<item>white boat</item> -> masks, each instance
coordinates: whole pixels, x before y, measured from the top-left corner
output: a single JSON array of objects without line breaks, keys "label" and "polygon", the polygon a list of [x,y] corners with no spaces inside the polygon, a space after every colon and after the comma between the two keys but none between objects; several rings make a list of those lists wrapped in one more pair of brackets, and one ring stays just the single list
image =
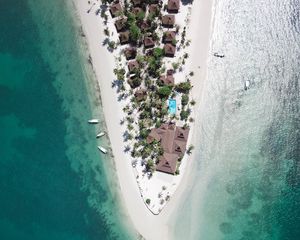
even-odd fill
[{"label": "white boat", "polygon": [[99,119],[92,119],[88,121],[90,124],[95,124],[99,123]]},{"label": "white boat", "polygon": [[100,132],[100,133],[96,135],[96,139],[97,138],[101,137],[105,135],[105,132]]},{"label": "white boat", "polygon": [[98,146],[98,148],[102,153],[106,154],[107,152],[108,151],[104,148],[100,146]]},{"label": "white boat", "polygon": [[247,90],[249,89],[250,85],[250,81],[248,80],[245,81],[244,89]]}]

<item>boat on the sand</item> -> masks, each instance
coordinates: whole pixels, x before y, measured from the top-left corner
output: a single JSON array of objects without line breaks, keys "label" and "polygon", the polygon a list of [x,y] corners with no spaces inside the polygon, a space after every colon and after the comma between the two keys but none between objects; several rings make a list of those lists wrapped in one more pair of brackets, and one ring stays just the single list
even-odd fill
[{"label": "boat on the sand", "polygon": [[106,154],[107,152],[107,151],[104,147],[98,146],[98,148],[102,153]]}]

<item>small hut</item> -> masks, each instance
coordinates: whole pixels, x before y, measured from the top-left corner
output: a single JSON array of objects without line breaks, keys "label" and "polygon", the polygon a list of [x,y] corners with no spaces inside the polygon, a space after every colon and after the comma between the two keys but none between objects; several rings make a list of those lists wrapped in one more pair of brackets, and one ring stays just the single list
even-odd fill
[{"label": "small hut", "polygon": [[171,13],[178,13],[180,6],[180,1],[178,0],[168,0],[167,9],[168,12]]},{"label": "small hut", "polygon": [[122,11],[122,7],[120,3],[114,3],[116,4],[112,4],[110,7],[110,10],[109,10],[111,14],[111,15],[113,18],[121,15]]},{"label": "small hut", "polygon": [[176,49],[174,45],[167,43],[169,44],[165,44],[164,47],[164,52],[166,57],[174,57],[175,55]]},{"label": "small hut", "polygon": [[164,15],[162,18],[162,23],[163,27],[171,28],[174,27],[175,21],[175,17],[174,15],[166,14],[168,15]]},{"label": "small hut", "polygon": [[126,32],[121,32],[119,35],[119,39],[121,44],[124,45],[122,44],[126,44],[128,43],[130,38],[130,34],[129,31],[124,31]]}]

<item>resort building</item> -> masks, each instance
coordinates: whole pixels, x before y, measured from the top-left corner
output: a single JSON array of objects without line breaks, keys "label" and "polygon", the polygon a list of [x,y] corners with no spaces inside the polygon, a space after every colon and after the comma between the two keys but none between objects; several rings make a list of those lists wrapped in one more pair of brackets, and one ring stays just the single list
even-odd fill
[{"label": "resort building", "polygon": [[135,71],[139,69],[139,65],[137,61],[135,60],[131,61],[128,63],[128,68],[130,73],[134,73]]},{"label": "resort building", "polygon": [[180,0],[168,0],[167,9],[168,12],[171,13],[178,13],[180,6]]},{"label": "resort building", "polygon": [[151,48],[155,46],[155,43],[152,37],[150,37],[146,36],[144,39],[144,47],[147,48]]},{"label": "resort building", "polygon": [[145,12],[141,9],[143,8],[137,7],[136,7],[132,9],[132,13],[135,15],[137,15],[141,13],[143,13]]},{"label": "resort building", "polygon": [[136,49],[132,47],[129,47],[124,50],[124,54],[126,58],[126,60],[131,60],[135,58],[137,53],[137,50]]},{"label": "resort building", "polygon": [[166,57],[173,57],[175,56],[176,48],[174,45],[167,43],[169,44],[165,44],[164,47],[164,52]]},{"label": "resort building", "polygon": [[167,71],[167,75],[173,75],[174,73],[174,69],[168,69]]},{"label": "resort building", "polygon": [[119,32],[125,29],[126,28],[127,18],[123,17],[125,18],[122,18],[118,20],[115,21],[115,25],[117,32]]},{"label": "resort building", "polygon": [[147,21],[143,21],[140,25],[140,29],[144,32],[148,31],[150,29],[150,25]]},{"label": "resort building", "polygon": [[156,167],[156,170],[159,171],[171,174],[175,174],[177,166],[177,162],[178,156],[175,154],[164,153],[159,159],[159,161]]},{"label": "resort building", "polygon": [[147,95],[147,93],[145,89],[138,89],[134,94],[137,100],[137,101],[141,101],[146,99]]},{"label": "resort building", "polygon": [[112,18],[116,17],[121,15],[122,11],[122,7],[120,3],[114,3],[116,4],[112,4],[110,7],[110,10],[109,10],[111,14]]},{"label": "resort building", "polygon": [[163,43],[172,43],[172,44],[176,43],[176,32],[174,31],[168,31],[164,33],[163,38]]},{"label": "resort building", "polygon": [[174,86],[174,79],[173,74],[171,75],[164,76],[164,75],[159,78],[161,79],[159,79],[164,85],[169,86]]},{"label": "resort building", "polygon": [[148,13],[152,15],[157,15],[159,12],[159,8],[157,4],[150,4],[148,9]]},{"label": "resort building", "polygon": [[151,144],[154,140],[159,141],[164,151],[164,155],[160,157],[158,164],[157,162],[156,170],[172,174],[175,174],[178,158],[183,156],[185,152],[189,133],[189,128],[178,127],[173,123],[168,123],[170,124],[165,123],[158,128],[153,128],[147,138],[147,142]]},{"label": "resort building", "polygon": [[175,21],[175,16],[173,15],[167,14],[169,15],[164,15],[162,18],[162,26],[165,27],[170,28],[174,27]]},{"label": "resort building", "polygon": [[130,38],[130,34],[129,31],[124,31],[126,32],[122,32],[119,34],[119,38],[120,42],[122,45],[125,44],[129,43]]}]

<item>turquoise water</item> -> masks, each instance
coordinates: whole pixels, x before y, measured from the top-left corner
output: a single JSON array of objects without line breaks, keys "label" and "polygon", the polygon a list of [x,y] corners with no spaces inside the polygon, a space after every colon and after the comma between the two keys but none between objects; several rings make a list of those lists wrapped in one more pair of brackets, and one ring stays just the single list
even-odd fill
[{"label": "turquoise water", "polygon": [[169,99],[169,113],[172,114],[176,114],[176,100],[172,99]]},{"label": "turquoise water", "polygon": [[[190,185],[173,229],[175,239],[226,240],[295,240],[300,239],[300,102],[300,41],[299,0],[228,0],[214,2],[214,15],[215,19],[210,52],[224,54],[225,58],[216,58],[211,53],[208,64],[208,78],[204,88],[204,95],[199,107],[200,127],[196,130],[198,138],[195,161],[191,173],[193,180]],[[244,91],[244,85],[246,80],[250,81],[250,90]]]},{"label": "turquoise water", "polygon": [[[99,97],[91,89],[97,89],[90,67],[86,62],[85,49],[80,37],[80,29],[71,16],[72,6],[69,1],[0,0],[0,27],[1,31],[0,40],[0,191],[0,238],[4,240],[25,239],[85,240],[96,239],[133,239],[133,234],[122,206],[118,191],[118,185],[111,158],[101,156],[97,148],[95,132],[105,127],[103,123],[98,126],[89,126],[86,121],[93,116],[103,120]],[[108,139],[102,139],[100,144],[108,146]]]}]

